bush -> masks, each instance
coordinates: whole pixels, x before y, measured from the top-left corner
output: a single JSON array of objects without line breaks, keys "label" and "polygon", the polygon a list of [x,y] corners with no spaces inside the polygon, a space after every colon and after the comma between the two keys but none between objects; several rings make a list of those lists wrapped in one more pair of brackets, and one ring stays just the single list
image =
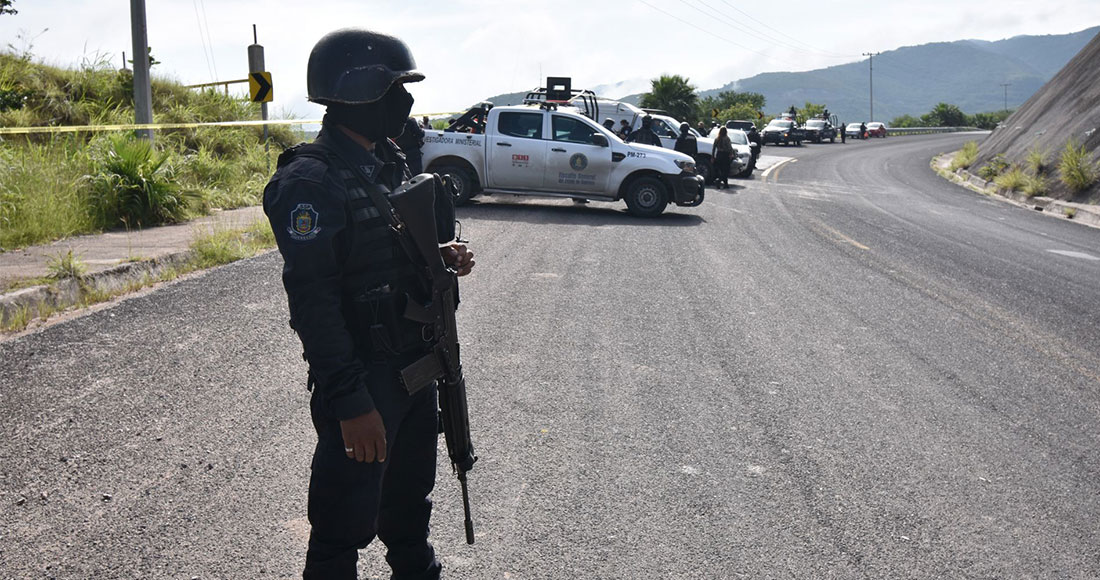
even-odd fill
[{"label": "bush", "polygon": [[1059,169],[1061,181],[1074,192],[1079,192],[1088,188],[1097,181],[1100,170],[1083,144],[1079,146],[1076,139],[1071,138],[1067,143],[1060,157]]},{"label": "bush", "polygon": [[1048,184],[1045,178],[1041,175],[1030,175],[1025,173],[1024,182],[1022,186],[1022,191],[1029,197],[1041,196],[1046,194],[1048,190]]},{"label": "bush", "polygon": [[1049,154],[1049,150],[1040,150],[1037,145],[1031,149],[1026,156],[1025,165],[1032,174],[1038,176],[1045,174],[1048,168],[1047,161]]},{"label": "bush", "polygon": [[968,141],[955,156],[951,164],[950,168],[953,172],[958,169],[967,169],[973,164],[977,157],[978,153],[978,146],[976,141]]},{"label": "bush", "polygon": [[146,141],[125,135],[109,138],[103,151],[95,161],[92,174],[89,178],[90,191],[89,200],[92,214],[100,225],[108,228],[123,225],[130,227],[151,226],[182,221],[187,217],[191,204],[199,198],[195,192],[181,188],[176,182],[173,167],[166,163],[170,154],[158,152]]},{"label": "bush", "polygon": [[983,179],[987,181],[992,180],[1003,173],[1007,169],[1009,165],[1002,154],[997,154],[978,171],[978,175]]},{"label": "bush", "polygon": [[1009,191],[1016,191],[1022,189],[1026,182],[1028,176],[1020,167],[1014,166],[1008,171],[996,177],[994,181],[996,185]]}]

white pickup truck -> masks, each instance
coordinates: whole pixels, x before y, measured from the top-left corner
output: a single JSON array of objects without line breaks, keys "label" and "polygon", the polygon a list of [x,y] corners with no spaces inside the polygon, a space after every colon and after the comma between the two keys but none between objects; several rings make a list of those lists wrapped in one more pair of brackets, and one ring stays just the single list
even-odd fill
[{"label": "white pickup truck", "polygon": [[422,152],[425,171],[452,175],[459,191],[459,203],[466,202],[475,195],[501,193],[572,198],[577,200],[612,201],[624,200],[631,214],[648,217],[661,214],[669,203],[691,208],[703,202],[704,179],[695,173],[694,160],[689,156],[663,148],[624,142],[612,133],[570,107],[531,104],[520,106],[503,106],[470,111],[463,117],[474,121],[469,125],[475,132],[462,132],[463,124],[453,125],[461,130],[426,131]]}]

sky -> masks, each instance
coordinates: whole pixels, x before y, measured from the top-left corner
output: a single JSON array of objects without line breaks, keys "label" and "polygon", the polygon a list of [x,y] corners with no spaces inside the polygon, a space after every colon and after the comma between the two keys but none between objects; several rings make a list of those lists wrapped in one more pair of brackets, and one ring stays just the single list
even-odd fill
[{"label": "sky", "polygon": [[[625,82],[615,93],[600,95],[613,98],[646,90],[649,80],[664,74],[681,74],[702,91],[763,72],[809,70],[866,59],[862,54],[933,42],[967,39],[998,40],[1020,35],[1067,34],[1100,24],[1100,3],[1096,0],[922,0],[851,0],[770,2],[733,0],[600,0],[543,2],[490,0],[294,0],[148,0],[146,8],[149,47],[160,64],[153,67],[153,76],[194,84],[246,78],[248,71],[247,46],[253,43],[253,24],[265,53],[266,68],[272,75],[275,99],[270,106],[271,118],[318,119],[324,111],[306,100],[306,66],[311,47],[327,32],[352,25],[398,36],[408,44],[426,80],[408,87],[416,99],[414,114],[457,112],[486,97],[541,87],[546,76],[572,76],[574,89]],[[132,59],[130,2],[119,0],[13,0],[17,15],[0,15],[0,49],[31,54],[34,61],[71,68],[106,60],[121,68],[124,53]]]}]

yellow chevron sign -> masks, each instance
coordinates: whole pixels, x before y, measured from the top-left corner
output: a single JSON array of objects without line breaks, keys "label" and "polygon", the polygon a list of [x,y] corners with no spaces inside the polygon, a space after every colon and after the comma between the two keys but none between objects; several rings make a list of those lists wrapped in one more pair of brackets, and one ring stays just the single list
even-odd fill
[{"label": "yellow chevron sign", "polygon": [[270,72],[251,72],[248,78],[250,90],[251,102],[271,102],[273,99],[273,86]]}]

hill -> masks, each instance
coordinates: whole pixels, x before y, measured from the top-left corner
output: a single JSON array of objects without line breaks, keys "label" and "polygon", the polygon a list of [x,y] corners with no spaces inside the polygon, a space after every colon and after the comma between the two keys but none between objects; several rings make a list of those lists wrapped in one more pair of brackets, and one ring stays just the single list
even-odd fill
[{"label": "hill", "polygon": [[[876,120],[889,120],[904,114],[919,115],[927,112],[940,102],[950,103],[969,113],[1002,110],[1005,106],[1005,94],[1001,83],[1011,83],[1008,92],[1008,108],[1014,108],[1033,94],[1092,39],[1100,30],[1099,26],[1068,35],[1022,36],[995,42],[966,40],[906,47],[884,52],[874,58],[874,109]],[[699,93],[705,96],[727,90],[759,92],[765,96],[770,109],[777,110],[807,102],[823,103],[843,118],[864,120],[869,114],[868,64],[866,60],[817,70],[794,73],[765,73]]]},{"label": "hill", "polygon": [[[968,113],[999,111],[1005,107],[1005,94],[1001,83],[1012,83],[1008,90],[1008,108],[1015,108],[1034,93],[1100,32],[1100,26],[1065,35],[1020,36],[998,41],[963,40],[906,47],[884,52],[874,58],[874,110],[876,119],[888,121],[904,114],[918,116],[928,112],[939,102],[951,103]],[[800,107],[806,102],[822,103],[845,120],[865,120],[869,115],[868,61],[864,60],[811,71],[764,73],[699,92],[701,98],[729,90],[764,94],[769,110],[776,111],[795,105]],[[525,93],[511,93],[486,99],[498,104],[519,103]],[[640,92],[620,99],[637,105]]]}]

